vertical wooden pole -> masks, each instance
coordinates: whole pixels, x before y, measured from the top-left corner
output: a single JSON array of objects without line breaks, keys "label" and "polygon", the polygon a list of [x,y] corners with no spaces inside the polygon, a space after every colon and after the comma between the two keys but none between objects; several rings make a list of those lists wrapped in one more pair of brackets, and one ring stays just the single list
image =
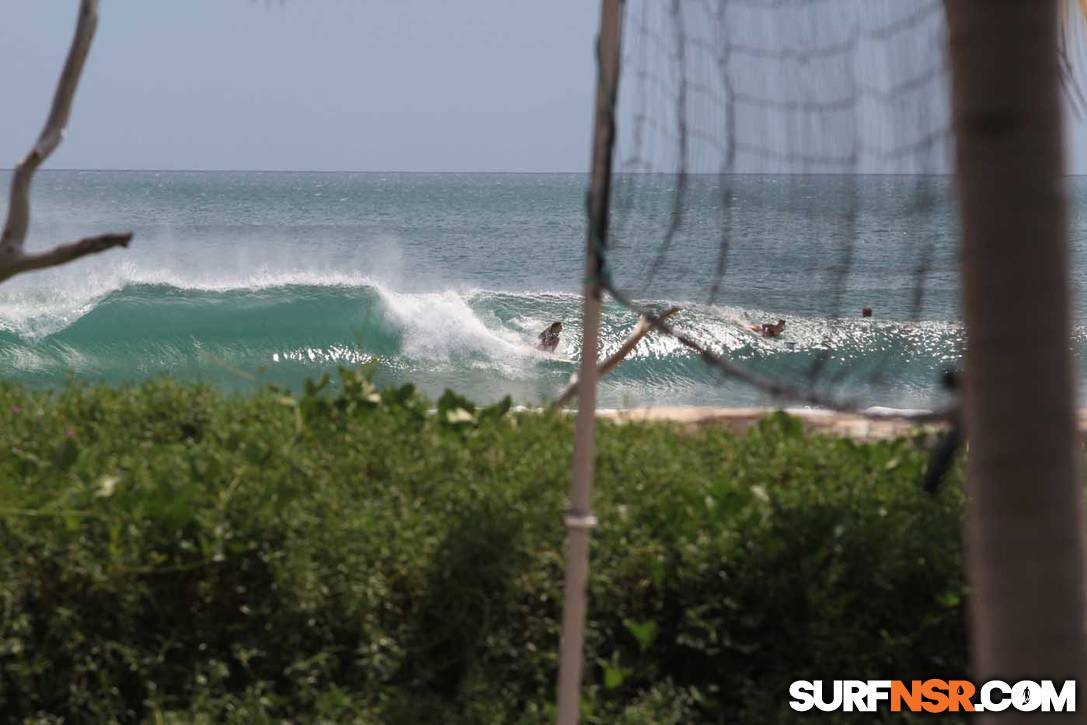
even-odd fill
[{"label": "vertical wooden pole", "polygon": [[573,725],[578,721],[586,609],[590,533],[595,521],[591,511],[591,490],[595,453],[595,422],[598,345],[601,310],[601,277],[604,270],[602,253],[606,245],[612,150],[615,131],[614,110],[618,90],[621,0],[602,0],[600,26],[597,44],[598,67],[592,152],[591,183],[588,202],[589,212],[583,306],[583,333],[579,377],[579,403],[576,421],[569,508],[565,520],[567,531],[567,555],[558,687],[558,724]]},{"label": "vertical wooden pole", "polygon": [[[977,680],[1076,679],[1087,677],[1087,641],[1084,616],[1084,500],[1078,465],[1082,454],[1076,431],[1076,384],[1070,337],[1073,323],[1057,44],[1057,0],[948,0],[958,195],[962,226],[961,258],[967,343],[965,358],[965,428],[970,442],[967,460],[967,535],[973,668]],[[989,719],[1003,723],[1035,722],[1036,712],[1008,713]]]}]

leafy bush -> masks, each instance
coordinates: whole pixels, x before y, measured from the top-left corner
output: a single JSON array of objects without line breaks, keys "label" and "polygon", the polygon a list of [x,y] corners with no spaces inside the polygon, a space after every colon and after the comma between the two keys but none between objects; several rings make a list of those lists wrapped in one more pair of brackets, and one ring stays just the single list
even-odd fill
[{"label": "leafy bush", "polygon": [[[551,718],[560,617],[565,505],[573,423],[566,415],[511,413],[508,401],[483,410],[448,392],[434,410],[409,387],[378,392],[364,372],[343,371],[340,383],[314,382],[300,398],[273,389],[242,398],[165,380],[122,389],[74,386],[55,393],[0,385],[0,573],[0,711],[6,720],[263,722],[281,719],[374,722],[544,722]],[[958,479],[936,498],[918,491],[925,455],[913,441],[865,444],[806,436],[795,420],[776,415],[741,437],[715,428],[689,433],[668,425],[601,425],[594,506],[602,524],[594,533],[584,710],[586,722],[784,722],[793,720],[786,692],[791,679],[961,675],[966,673]]]}]

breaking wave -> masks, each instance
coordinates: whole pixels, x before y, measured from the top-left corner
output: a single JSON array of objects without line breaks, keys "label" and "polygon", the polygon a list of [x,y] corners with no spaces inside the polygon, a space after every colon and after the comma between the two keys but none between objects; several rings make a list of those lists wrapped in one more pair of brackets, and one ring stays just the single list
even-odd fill
[{"label": "breaking wave", "polygon": [[[127,381],[160,374],[203,380],[234,389],[266,382],[294,387],[329,368],[377,360],[378,379],[391,383],[412,380],[431,393],[449,386],[485,402],[511,393],[519,402],[535,403],[553,396],[568,380],[580,356],[580,305],[578,296],[562,292],[455,289],[404,292],[370,279],[335,274],[254,275],[245,278],[198,281],[165,275],[98,280],[65,275],[62,286],[11,286],[0,293],[0,362],[11,377],[33,385],[54,385],[73,375],[83,380]],[[960,327],[944,320],[915,322],[789,316],[773,311],[657,300],[684,307],[675,324],[739,362],[802,384],[814,364],[820,364],[820,385],[865,403],[898,406],[931,405],[939,373],[957,360],[962,344]],[[717,375],[674,340],[652,335],[602,384],[601,405],[676,404],[740,405],[764,402],[757,393]],[[606,306],[602,334],[603,355],[619,347],[636,322],[628,311]],[[566,324],[561,343],[553,354],[534,349],[537,332],[556,319]],[[767,340],[748,331],[749,325],[782,316],[788,321],[783,337]]]}]

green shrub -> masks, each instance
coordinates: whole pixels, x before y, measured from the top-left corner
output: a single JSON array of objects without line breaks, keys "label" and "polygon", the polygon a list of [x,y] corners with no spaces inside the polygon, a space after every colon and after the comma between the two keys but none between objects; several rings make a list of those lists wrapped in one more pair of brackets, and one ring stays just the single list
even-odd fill
[{"label": "green shrub", "polygon": [[[8,720],[122,721],[543,722],[552,717],[563,565],[564,515],[573,422],[564,415],[511,413],[508,402],[482,410],[448,392],[434,411],[410,387],[377,392],[365,374],[345,371],[339,384],[315,383],[299,398],[275,390],[229,398],[210,388],[160,381],[122,389],[74,386],[51,393],[0,385],[0,570],[0,713]],[[689,434],[669,425],[601,425],[594,505],[601,524],[593,539],[584,713],[588,722],[791,722],[786,686],[792,679],[962,676],[965,670],[958,473],[938,498],[918,491],[925,453],[912,441],[867,444],[806,436],[794,420],[780,415],[740,437],[716,428]]]}]

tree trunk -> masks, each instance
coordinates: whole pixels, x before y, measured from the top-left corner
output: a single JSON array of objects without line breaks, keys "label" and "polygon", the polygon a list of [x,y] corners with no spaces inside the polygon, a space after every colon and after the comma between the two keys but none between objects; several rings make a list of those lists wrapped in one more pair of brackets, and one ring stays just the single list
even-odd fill
[{"label": "tree trunk", "polygon": [[[1084,504],[1079,477],[1075,408],[1077,400],[1070,341],[1072,324],[1057,45],[1058,0],[947,0],[957,150],[957,186],[962,228],[961,257],[966,331],[964,423],[969,440],[967,538],[974,676],[978,679],[1078,679],[1087,675],[1084,605]],[[999,722],[1029,722],[1029,712]]]}]

